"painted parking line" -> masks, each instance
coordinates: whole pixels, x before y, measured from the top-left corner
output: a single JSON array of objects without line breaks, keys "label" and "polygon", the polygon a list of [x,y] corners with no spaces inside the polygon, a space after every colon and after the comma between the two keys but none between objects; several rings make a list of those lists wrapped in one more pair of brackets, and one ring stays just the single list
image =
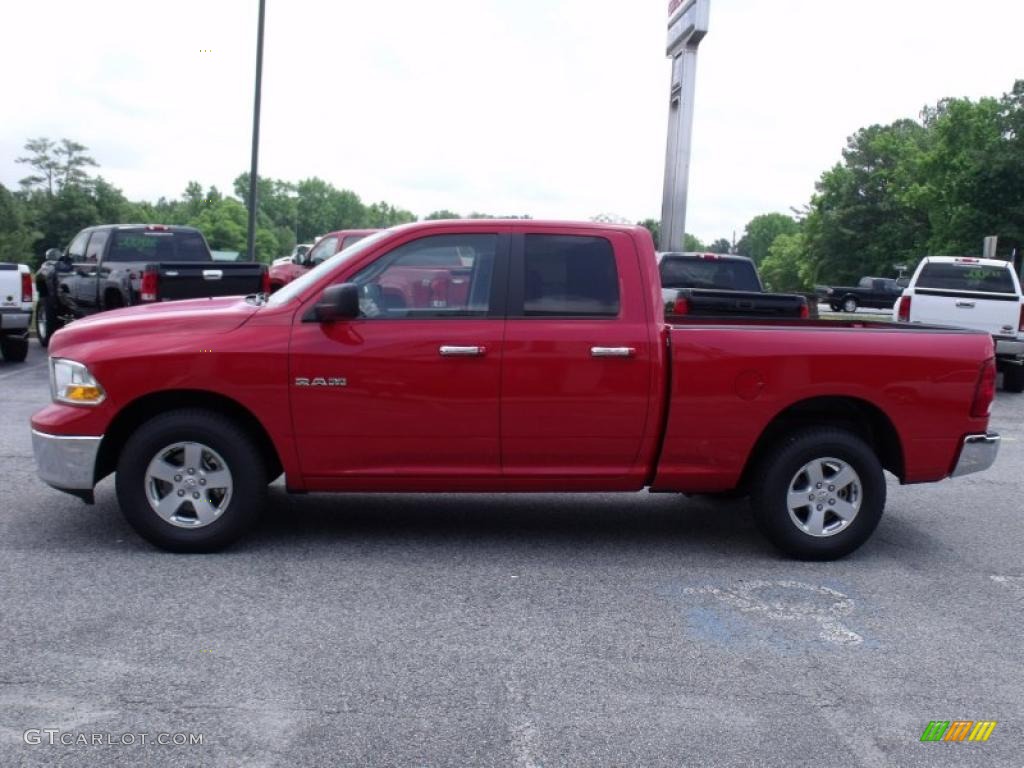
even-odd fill
[{"label": "painted parking line", "polygon": [[47,366],[47,362],[43,362],[32,366],[22,367],[17,370],[2,374],[0,374],[0,380],[6,379],[12,377],[45,367]]}]

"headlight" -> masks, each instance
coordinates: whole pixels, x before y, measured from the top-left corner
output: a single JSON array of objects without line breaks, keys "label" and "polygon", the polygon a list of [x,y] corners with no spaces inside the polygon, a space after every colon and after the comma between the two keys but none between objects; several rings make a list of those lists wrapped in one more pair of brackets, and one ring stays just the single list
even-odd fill
[{"label": "headlight", "polygon": [[100,404],[105,398],[105,392],[85,365],[71,360],[56,358],[50,358],[50,376],[51,394],[54,401],[71,404],[92,406]]}]

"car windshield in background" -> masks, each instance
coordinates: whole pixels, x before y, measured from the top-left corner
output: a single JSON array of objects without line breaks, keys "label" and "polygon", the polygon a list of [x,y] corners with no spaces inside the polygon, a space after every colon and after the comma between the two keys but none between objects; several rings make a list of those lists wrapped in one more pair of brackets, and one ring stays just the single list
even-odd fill
[{"label": "car windshield in background", "polygon": [[968,262],[960,263],[931,262],[925,265],[917,281],[917,288],[997,293],[1015,294],[1016,290],[1009,268],[1005,267],[976,264]]},{"label": "car windshield in background", "polygon": [[210,261],[210,256],[202,236],[198,232],[176,231],[150,231],[149,230],[115,230],[112,243],[104,261],[131,262],[147,261],[158,262],[185,262]]},{"label": "car windshield in background", "polygon": [[660,269],[662,284],[664,288],[686,288],[732,290],[758,292],[762,290],[753,267],[750,263],[740,261],[685,258],[675,258],[667,255],[661,262]]},{"label": "car windshield in background", "polygon": [[340,263],[348,260],[370,248],[391,233],[387,229],[380,232],[370,235],[321,262],[307,272],[274,293],[267,300],[267,306],[280,306],[290,301],[309,286],[317,282],[327,272],[333,269]]}]

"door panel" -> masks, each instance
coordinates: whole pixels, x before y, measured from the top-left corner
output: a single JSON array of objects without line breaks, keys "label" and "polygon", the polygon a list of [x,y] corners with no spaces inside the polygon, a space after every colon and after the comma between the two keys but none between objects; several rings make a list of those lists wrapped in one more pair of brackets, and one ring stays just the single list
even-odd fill
[{"label": "door panel", "polygon": [[[362,318],[326,324],[296,318],[291,345],[291,399],[293,420],[304,476],[313,480],[331,478],[339,489],[347,482],[373,477],[377,489],[408,487],[408,478],[500,478],[499,393],[505,319],[503,296],[506,284],[508,236],[486,231],[469,235],[432,235],[399,245],[349,279],[361,287]],[[466,290],[453,293],[449,270]]]},{"label": "door panel", "polygon": [[[605,256],[601,246],[593,247],[593,232],[580,232],[578,247],[570,237],[544,240],[545,235],[515,237],[510,278],[510,317],[506,328],[502,382],[502,462],[506,477],[549,477],[557,488],[557,478],[601,477],[610,481],[628,476],[641,448],[647,422],[654,351],[651,330],[641,298],[643,294],[635,250],[629,237],[615,233],[605,236]],[[598,276],[612,266],[611,280],[618,280],[614,291],[603,288]]]}]

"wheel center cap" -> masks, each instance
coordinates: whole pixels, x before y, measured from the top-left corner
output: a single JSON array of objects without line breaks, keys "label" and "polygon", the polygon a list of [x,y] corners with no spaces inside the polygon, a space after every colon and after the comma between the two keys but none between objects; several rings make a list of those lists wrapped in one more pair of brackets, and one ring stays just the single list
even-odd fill
[{"label": "wheel center cap", "polygon": [[186,489],[191,489],[197,486],[197,482],[194,478],[190,477],[184,480],[183,484]]}]

